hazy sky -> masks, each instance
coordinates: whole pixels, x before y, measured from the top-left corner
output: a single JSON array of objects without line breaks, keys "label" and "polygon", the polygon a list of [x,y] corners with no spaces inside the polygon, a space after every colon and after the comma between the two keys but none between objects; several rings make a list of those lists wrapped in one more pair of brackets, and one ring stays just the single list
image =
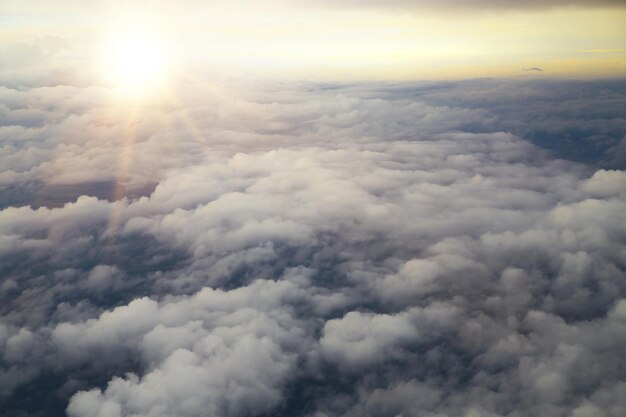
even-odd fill
[{"label": "hazy sky", "polygon": [[[459,1],[328,1],[295,1],[131,2],[101,1],[79,2],[8,1],[0,5],[0,45],[6,58],[0,65],[0,71],[37,62],[31,55],[44,52],[65,64],[92,70],[92,63],[97,62],[102,38],[137,27],[149,27],[166,41],[176,53],[177,66],[204,64],[218,71],[296,77],[343,79],[383,79],[460,78],[471,76],[561,75],[576,76],[617,76],[626,74],[626,3],[622,1]],[[540,67],[543,71],[523,71]]]}]

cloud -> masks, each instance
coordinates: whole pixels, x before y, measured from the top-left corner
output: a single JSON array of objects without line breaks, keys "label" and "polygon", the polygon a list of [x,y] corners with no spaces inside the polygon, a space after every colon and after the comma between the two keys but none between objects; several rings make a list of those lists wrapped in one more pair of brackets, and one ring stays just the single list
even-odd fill
[{"label": "cloud", "polygon": [[[623,292],[626,210],[624,171],[609,164],[605,154],[582,163],[554,158],[572,141],[610,150],[624,137],[625,127],[619,116],[624,100],[623,81],[559,82],[478,80],[450,83],[366,83],[347,85],[218,80],[178,86],[178,103],[146,103],[133,118],[119,112],[104,88],[77,84],[2,88],[1,167],[2,195],[9,201],[0,212],[0,393],[7,415],[141,416],[244,416],[277,414],[297,416],[566,416],[623,415],[626,314]],[[547,146],[549,135],[567,138]]]},{"label": "cloud", "polygon": [[422,0],[393,0],[389,1],[373,0],[358,1],[354,0],[349,0],[341,3],[341,7],[365,7],[388,8],[444,10],[448,11],[453,10],[530,10],[577,6],[578,7],[595,7],[612,6],[623,7],[625,4],[623,0],[604,0],[600,1],[580,0],[551,0],[547,1],[531,0],[502,1],[490,0],[446,0],[442,1]]},{"label": "cloud", "polygon": [[[108,344],[116,352],[122,342],[130,349],[137,349],[136,355],[146,355],[152,369],[140,378],[132,374],[111,380],[104,391],[94,390],[77,394],[68,405],[68,416],[101,415],[117,410],[122,414],[159,415],[227,415],[231,416],[257,414],[271,410],[282,398],[281,389],[288,373],[293,372],[296,358],[293,350],[308,341],[302,326],[286,312],[285,302],[296,288],[288,283],[258,282],[243,289],[223,292],[206,289],[189,298],[167,303],[161,308],[148,299],[135,300],[126,307],[118,308],[83,326],[61,325],[54,330],[53,338],[61,343],[69,342],[81,350],[101,349]],[[266,310],[273,305],[282,311],[277,316]],[[257,303],[265,307],[259,311],[253,306]],[[73,360],[76,356],[73,352],[67,360]]]},{"label": "cloud", "polygon": [[[537,10],[561,7],[624,7],[624,0],[548,0],[544,1],[536,0],[511,0],[507,1],[487,0],[444,0],[440,1],[428,0],[347,0],[340,2],[331,2],[327,0],[281,0],[278,4],[284,6],[299,7],[303,6],[326,7],[355,8],[391,8],[407,10],[438,10],[442,11],[495,10]],[[25,10],[31,11],[36,9],[58,18],[63,13],[69,11],[74,13],[87,11],[83,5],[65,1],[61,1],[43,6],[34,0],[26,0],[18,4],[13,4],[5,6],[6,11],[15,13]],[[166,4],[158,4],[159,8],[165,12],[172,13],[180,12],[181,7],[190,11],[197,11],[200,6],[207,6],[196,0],[189,0],[181,2],[174,8]],[[253,4],[267,7],[277,4],[276,1],[256,1],[244,0],[239,2],[243,6]],[[146,7],[155,6],[148,1],[137,2],[136,10]],[[106,3],[97,3],[92,6],[99,11],[106,10]]]}]

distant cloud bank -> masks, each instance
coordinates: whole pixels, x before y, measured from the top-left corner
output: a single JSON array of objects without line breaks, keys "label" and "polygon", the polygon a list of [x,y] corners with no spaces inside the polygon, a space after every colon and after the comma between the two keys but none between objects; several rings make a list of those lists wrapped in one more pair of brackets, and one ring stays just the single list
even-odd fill
[{"label": "distant cloud bank", "polygon": [[[513,10],[546,9],[560,7],[569,7],[573,6],[584,7],[600,7],[613,6],[622,7],[626,6],[626,1],[622,0],[543,0],[511,0],[507,1],[491,0],[378,0],[348,0],[340,3],[340,6],[348,7],[360,7],[403,8],[405,9],[416,8],[439,9],[444,10],[469,10],[473,9],[494,10],[504,10],[509,9]],[[322,3],[326,3],[326,0],[298,0],[303,2]]]}]

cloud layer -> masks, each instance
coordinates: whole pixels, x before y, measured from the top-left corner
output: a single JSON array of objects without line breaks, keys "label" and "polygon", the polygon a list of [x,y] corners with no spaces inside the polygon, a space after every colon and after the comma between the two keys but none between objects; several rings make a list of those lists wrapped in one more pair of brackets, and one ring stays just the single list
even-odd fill
[{"label": "cloud layer", "polygon": [[545,1],[537,0],[509,0],[505,1],[491,0],[445,0],[441,1],[425,0],[390,0],[386,1],[378,0],[348,0],[341,2],[341,6],[363,7],[396,8],[409,9],[414,8],[419,9],[442,10],[448,11],[453,10],[521,10],[546,9],[560,7],[591,7],[614,6],[623,7],[625,4],[624,0],[602,0],[598,1],[588,0],[549,0]]},{"label": "cloud layer", "polygon": [[[626,413],[626,285],[626,174],[622,170],[624,82],[523,82],[482,80],[447,84],[422,83],[334,85],[219,80],[190,82],[179,88],[175,102],[145,105],[133,112],[120,109],[103,87],[80,85],[1,87],[0,180],[4,208],[0,213],[0,400],[7,416],[67,414],[72,417],[159,416],[492,416],[617,417]],[[575,158],[566,142],[551,142],[558,137],[599,150],[590,158]],[[587,164],[558,159],[554,155],[584,160]]]}]

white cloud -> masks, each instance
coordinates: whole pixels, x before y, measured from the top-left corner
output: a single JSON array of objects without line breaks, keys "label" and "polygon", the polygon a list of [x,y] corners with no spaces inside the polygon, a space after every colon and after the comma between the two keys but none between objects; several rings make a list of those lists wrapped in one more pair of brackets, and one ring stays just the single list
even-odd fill
[{"label": "white cloud", "polygon": [[[3,194],[15,199],[15,189],[31,192],[23,199],[40,207],[9,207],[0,211],[0,353],[0,394],[13,409],[50,375],[63,381],[61,395],[71,417],[244,415],[387,416],[485,415],[556,416],[619,415],[623,409],[624,289],[626,218],[622,171],[594,168],[554,158],[515,134],[504,132],[491,109],[469,110],[432,101],[450,99],[448,87],[433,87],[428,100],[379,85],[336,86],[241,84],[220,96],[196,94],[197,84],[180,89],[184,108],[163,104],[145,106],[135,120],[132,153],[126,143],[128,118],[115,112],[104,91],[93,87],[65,86],[24,90],[3,89],[2,120],[9,121],[0,130]],[[133,197],[110,201],[81,195],[123,177]],[[45,200],[44,183],[65,185],[68,195],[57,204]],[[454,91],[461,100],[476,100],[474,84],[459,84]]]}]

